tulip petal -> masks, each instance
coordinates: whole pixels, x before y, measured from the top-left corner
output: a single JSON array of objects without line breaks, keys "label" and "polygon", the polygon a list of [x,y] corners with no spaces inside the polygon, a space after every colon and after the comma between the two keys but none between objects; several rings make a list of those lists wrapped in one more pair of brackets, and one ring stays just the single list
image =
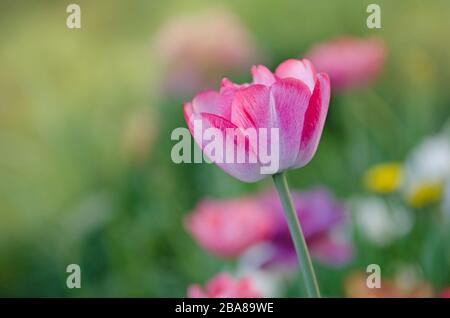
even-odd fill
[{"label": "tulip petal", "polygon": [[253,78],[253,83],[256,84],[261,84],[266,86],[270,86],[276,81],[276,77],[274,75],[268,68],[263,65],[253,65],[251,71]]},{"label": "tulip petal", "polygon": [[231,121],[231,106],[235,96],[235,93],[239,90],[248,87],[248,84],[243,84],[241,85],[233,83],[233,82],[226,78],[223,78],[221,84],[220,91],[219,108],[224,110],[222,118],[223,117]]},{"label": "tulip petal", "polygon": [[293,59],[289,59],[279,65],[275,71],[275,75],[282,79],[287,78],[294,78],[299,80],[306,84],[310,90],[311,94],[313,92],[316,79],[316,73],[314,68],[310,61],[305,59],[301,60]]},{"label": "tulip petal", "polygon": [[[258,159],[252,148],[249,144],[248,140],[241,135],[241,130],[231,122],[224,118],[214,114],[202,113],[197,117],[193,116],[194,118],[201,119],[202,123],[202,139],[207,128],[216,128],[221,132],[223,144],[222,152],[222,156],[216,157],[217,162],[213,162],[216,164],[228,174],[244,182],[254,182],[264,178],[268,175],[261,174],[260,170],[261,166],[257,159]],[[189,125],[192,134],[198,145],[202,147],[202,151],[212,141],[206,140],[198,140],[199,137],[195,136],[194,132],[191,125]],[[244,159],[242,163],[238,163],[237,159],[239,156]],[[232,156],[229,154],[233,154],[231,160],[228,160],[227,155]],[[245,140],[244,144],[238,140]],[[255,158],[254,162],[251,162],[251,158]],[[227,140],[231,140],[231,142],[227,142]]]},{"label": "tulip petal", "polygon": [[187,297],[190,298],[206,298],[206,294],[201,287],[197,284],[192,284],[194,285],[189,286],[187,292]]},{"label": "tulip petal", "polygon": [[296,79],[288,78],[277,81],[271,88],[271,108],[274,115],[272,126],[279,128],[279,148],[280,170],[286,169],[290,167],[295,163],[300,147],[300,138],[305,114],[311,94],[308,87],[302,82]]},{"label": "tulip petal", "polygon": [[317,79],[314,91],[309,103],[305,116],[303,128],[301,135],[301,140],[300,149],[296,160],[295,167],[302,167],[308,163],[311,160],[317,149],[324,125],[328,110],[330,95],[330,81],[328,75],[324,73],[317,74]]},{"label": "tulip petal", "polygon": [[193,111],[198,114],[203,113],[207,113],[214,114],[220,116],[225,117],[229,116],[230,110],[231,102],[226,99],[217,92],[210,90],[212,91],[207,91],[197,94],[194,98],[192,102]]},{"label": "tulip petal", "polygon": [[240,90],[235,93],[231,108],[232,110],[231,117],[231,121],[237,126],[245,129],[250,128],[269,128],[271,120],[270,115],[270,106],[269,99],[270,101],[269,88],[263,85],[256,84]]},{"label": "tulip petal", "polygon": [[250,86],[251,85],[247,83],[241,84],[237,84],[233,82],[227,78],[223,78],[221,82],[220,93],[221,94],[225,93],[223,92],[230,91],[235,92],[240,89],[243,88]]}]

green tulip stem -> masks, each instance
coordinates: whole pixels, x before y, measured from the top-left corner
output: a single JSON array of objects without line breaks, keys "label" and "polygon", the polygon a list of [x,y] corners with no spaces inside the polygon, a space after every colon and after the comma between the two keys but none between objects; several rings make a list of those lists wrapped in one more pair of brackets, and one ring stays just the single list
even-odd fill
[{"label": "green tulip stem", "polygon": [[309,298],[320,298],[320,293],[319,288],[314,270],[306,243],[296,211],[293,204],[286,178],[285,173],[279,173],[272,176],[283,207],[291,235],[296,251],[299,263],[299,267],[303,280],[305,284],[307,293]]}]

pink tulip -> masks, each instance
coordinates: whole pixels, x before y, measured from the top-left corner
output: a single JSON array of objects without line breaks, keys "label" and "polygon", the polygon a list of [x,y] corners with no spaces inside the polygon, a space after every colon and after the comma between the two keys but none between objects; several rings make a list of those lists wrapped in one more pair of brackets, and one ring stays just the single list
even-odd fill
[{"label": "pink tulip", "polygon": [[273,215],[261,206],[260,202],[255,199],[240,199],[221,201],[204,200],[195,209],[185,220],[185,225],[187,229],[204,249],[218,256],[225,257],[235,257],[239,255],[248,248],[254,245],[270,238],[273,230]]},{"label": "pink tulip", "polygon": [[[212,127],[220,130],[224,136],[229,136],[229,128],[238,133],[249,128],[257,129],[259,137],[260,128],[270,129],[274,127],[278,129],[279,146],[277,170],[273,174],[287,170],[305,166],[315,154],[323,128],[328,109],[330,96],[330,87],[328,75],[316,72],[312,64],[307,60],[290,59],[279,65],[274,73],[262,65],[252,67],[253,82],[240,85],[233,83],[227,79],[223,79],[220,91],[209,91],[198,94],[192,101],[184,104],[184,113],[187,124],[197,143],[204,151],[209,141],[194,134],[194,121],[201,121],[203,130]],[[248,158],[254,156],[258,159],[254,164],[247,160],[243,163],[229,163],[223,158],[213,161],[228,174],[244,182],[254,182],[262,179],[268,175],[262,173],[263,161],[260,153],[254,151],[259,147],[253,140],[249,140],[244,146],[239,146],[235,141],[237,156]],[[229,150],[225,147],[223,156]]]},{"label": "pink tulip", "polygon": [[316,45],[306,54],[316,67],[318,71],[326,72],[330,77],[334,89],[341,90],[349,89],[366,85],[375,79],[381,71],[385,61],[386,53],[386,49],[384,44],[381,40],[376,38],[362,39],[347,37],[343,37],[327,42],[321,43]]},{"label": "pink tulip", "polygon": [[251,61],[257,58],[257,49],[253,38],[246,28],[234,14],[222,8],[213,8],[191,14],[184,14],[175,16],[164,22],[154,36],[152,47],[157,63],[163,65],[167,71],[167,76],[164,80],[165,88],[172,95],[179,95],[184,96],[192,94],[197,90],[217,84],[217,76],[225,71],[237,73],[243,68],[251,66]]},{"label": "pink tulip", "polygon": [[189,298],[261,298],[262,296],[259,292],[255,290],[251,280],[247,278],[243,278],[236,280],[226,273],[220,273],[208,282],[204,288],[196,284],[189,286],[188,289],[187,294]]}]

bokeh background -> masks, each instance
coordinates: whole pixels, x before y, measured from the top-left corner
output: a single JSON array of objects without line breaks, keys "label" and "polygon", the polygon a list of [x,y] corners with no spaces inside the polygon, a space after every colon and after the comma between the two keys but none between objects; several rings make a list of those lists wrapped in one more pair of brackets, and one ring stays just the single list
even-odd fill
[{"label": "bokeh background", "polygon": [[[416,199],[410,199],[400,190],[385,191],[369,180],[371,168],[387,163],[401,169],[406,166],[415,150],[436,135],[449,141],[450,90],[450,1],[377,1],[382,10],[382,29],[368,29],[366,25],[368,1],[229,0],[225,1],[77,1],[81,8],[81,29],[68,29],[66,7],[70,1],[0,1],[0,296],[125,297],[183,297],[191,283],[203,284],[219,272],[235,272],[239,262],[214,256],[200,247],[182,224],[184,219],[203,198],[226,199],[261,193],[272,186],[270,179],[254,184],[244,184],[230,177],[212,164],[174,164],[169,154],[175,142],[169,138],[173,128],[185,127],[181,103],[191,100],[197,91],[218,86],[222,77],[227,76],[236,81],[250,81],[250,64],[262,63],[273,69],[285,59],[302,57],[314,44],[345,35],[363,38],[376,36],[384,41],[388,52],[381,74],[368,86],[332,95],[330,110],[318,152],[309,166],[288,173],[290,185],[301,191],[316,186],[325,187],[347,206],[350,219],[346,234],[354,246],[354,258],[343,266],[333,267],[315,262],[323,295],[340,297],[353,296],[348,277],[365,271],[368,263],[381,265],[383,280],[413,290],[419,288],[425,296],[436,296],[450,284],[450,270],[449,191],[445,191],[445,172],[437,174],[444,178],[430,188],[427,182]],[[82,270],[82,289],[66,288],[66,265],[78,263]],[[301,296],[300,281],[294,275],[290,282],[283,281],[279,296]],[[440,166],[450,167],[446,157],[425,149],[428,164],[434,168],[434,160],[440,160]],[[403,212],[396,226],[381,212],[386,206]],[[388,226],[391,232],[403,227],[408,223],[405,230],[388,241],[377,239]],[[381,169],[381,183],[393,176]],[[207,24],[219,20],[225,25],[213,28]],[[363,236],[368,230],[375,235]]]}]

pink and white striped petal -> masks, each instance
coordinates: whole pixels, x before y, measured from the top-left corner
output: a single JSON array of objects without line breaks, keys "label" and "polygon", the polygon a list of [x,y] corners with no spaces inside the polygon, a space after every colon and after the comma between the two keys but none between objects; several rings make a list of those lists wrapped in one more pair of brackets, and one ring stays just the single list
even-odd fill
[{"label": "pink and white striped petal", "polygon": [[277,81],[271,88],[271,106],[275,115],[273,121],[273,127],[279,128],[279,147],[280,171],[290,168],[295,163],[300,147],[300,138],[303,127],[304,119],[305,114],[311,94],[308,87],[301,81],[291,78],[288,78]]},{"label": "pink and white striped petal", "polygon": [[324,73],[317,74],[317,79],[314,91],[310,99],[308,108],[306,112],[304,121],[305,123],[302,130],[300,148],[294,167],[303,167],[310,161],[316,152],[323,129],[328,110],[330,95],[330,81],[328,76]]},{"label": "pink and white striped petal", "polygon": [[306,84],[310,90],[311,94],[313,92],[316,79],[316,72],[313,66],[309,60],[305,59],[301,60],[295,59],[288,59],[279,65],[275,71],[275,75],[282,79],[287,78],[294,78],[299,80]]},{"label": "pink and white striped petal", "polygon": [[275,76],[268,68],[263,65],[253,65],[251,71],[252,75],[254,84],[261,84],[269,87],[276,81],[276,77]]}]

